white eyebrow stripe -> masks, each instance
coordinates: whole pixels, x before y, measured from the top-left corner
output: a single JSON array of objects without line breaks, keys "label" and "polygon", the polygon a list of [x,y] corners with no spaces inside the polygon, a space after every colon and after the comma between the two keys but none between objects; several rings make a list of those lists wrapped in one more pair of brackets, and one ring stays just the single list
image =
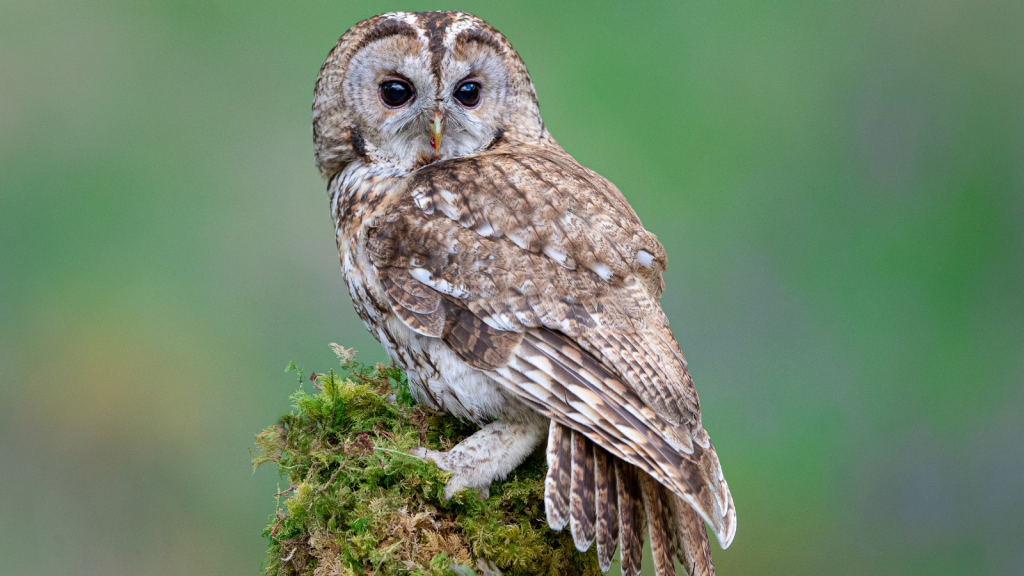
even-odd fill
[{"label": "white eyebrow stripe", "polygon": [[472,19],[463,14],[459,14],[454,22],[450,25],[446,31],[443,43],[448,50],[452,49],[456,38],[462,32],[473,27],[475,23]]}]

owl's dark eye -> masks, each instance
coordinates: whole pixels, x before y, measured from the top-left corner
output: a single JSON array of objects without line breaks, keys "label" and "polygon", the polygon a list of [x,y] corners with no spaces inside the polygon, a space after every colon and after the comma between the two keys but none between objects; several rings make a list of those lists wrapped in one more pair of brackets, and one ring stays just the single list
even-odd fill
[{"label": "owl's dark eye", "polygon": [[415,94],[413,87],[409,83],[399,80],[386,80],[380,84],[379,89],[380,100],[387,106],[394,108],[401,107],[411,100]]},{"label": "owl's dark eye", "polygon": [[479,83],[474,81],[470,81],[459,84],[454,93],[454,98],[466,108],[474,108],[479,104],[481,87]]}]

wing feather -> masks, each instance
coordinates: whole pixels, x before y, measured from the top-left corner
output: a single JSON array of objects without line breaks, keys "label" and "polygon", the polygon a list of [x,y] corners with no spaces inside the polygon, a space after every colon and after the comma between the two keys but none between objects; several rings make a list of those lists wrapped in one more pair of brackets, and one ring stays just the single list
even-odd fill
[{"label": "wing feather", "polygon": [[445,324],[441,338],[449,348],[470,365],[482,370],[491,370],[507,364],[523,336],[521,333],[500,330],[492,327],[467,309],[457,305],[445,304]]},{"label": "wing feather", "polygon": [[390,268],[383,268],[376,271],[394,312],[406,325],[416,332],[427,336],[438,337],[442,336],[445,324],[445,311],[441,304],[441,294],[416,281],[404,269]]}]

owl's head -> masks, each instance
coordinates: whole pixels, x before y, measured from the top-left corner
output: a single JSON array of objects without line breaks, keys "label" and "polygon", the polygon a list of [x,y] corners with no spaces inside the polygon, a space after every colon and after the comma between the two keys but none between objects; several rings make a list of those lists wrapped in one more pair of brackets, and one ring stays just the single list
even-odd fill
[{"label": "owl's head", "polygon": [[405,172],[433,162],[469,155],[498,145],[530,142],[548,138],[541,119],[536,95],[525,65],[506,38],[482,19],[460,12],[398,12],[379,15],[356,24],[342,36],[322,67],[317,80],[313,108],[315,155],[321,174],[328,178],[355,161]]}]

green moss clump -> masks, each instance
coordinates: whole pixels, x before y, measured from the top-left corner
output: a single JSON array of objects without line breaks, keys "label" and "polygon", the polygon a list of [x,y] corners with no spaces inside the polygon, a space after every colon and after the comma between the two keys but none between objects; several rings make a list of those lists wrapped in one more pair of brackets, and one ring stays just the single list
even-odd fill
[{"label": "green moss clump", "polygon": [[444,485],[450,475],[407,452],[419,445],[445,451],[477,429],[447,415],[412,404],[405,375],[397,367],[368,367],[355,362],[351,352],[332,344],[342,361],[341,371],[313,375],[315,391],[302,390],[302,374],[293,364],[288,367],[299,372],[300,389],[292,395],[294,410],[256,437],[253,468],[272,462],[290,485],[276,495],[278,504],[264,533],[270,544],[264,567],[266,574],[331,576],[412,574],[418,576],[460,575],[483,574],[573,576],[599,576],[594,551],[578,554],[567,531],[556,532],[547,528],[543,504],[543,484],[546,467],[542,453],[534,454],[505,481],[493,484],[485,501],[473,490],[463,490],[448,501],[444,499]]}]

